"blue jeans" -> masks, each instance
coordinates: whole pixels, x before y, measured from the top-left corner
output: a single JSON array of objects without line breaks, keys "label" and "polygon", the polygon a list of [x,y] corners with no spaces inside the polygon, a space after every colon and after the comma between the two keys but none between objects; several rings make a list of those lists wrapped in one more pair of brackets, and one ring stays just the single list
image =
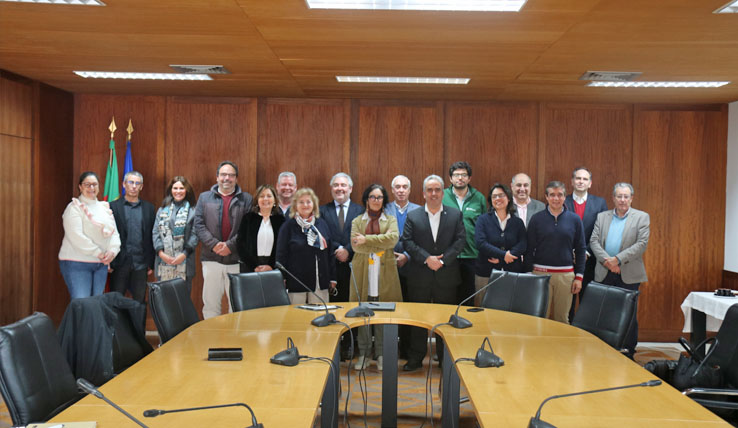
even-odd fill
[{"label": "blue jeans", "polygon": [[106,282],[108,269],[106,265],[99,263],[80,262],[64,260],[59,260],[60,269],[67,286],[72,299],[82,298],[99,295],[103,294]]}]

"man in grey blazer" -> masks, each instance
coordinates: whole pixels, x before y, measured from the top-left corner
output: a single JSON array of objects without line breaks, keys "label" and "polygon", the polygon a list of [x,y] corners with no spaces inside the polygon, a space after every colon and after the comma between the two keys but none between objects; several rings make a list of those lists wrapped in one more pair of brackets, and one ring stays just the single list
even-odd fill
[{"label": "man in grey blazer", "polygon": [[[634,193],[631,183],[616,183],[613,189],[614,210],[602,212],[598,216],[591,236],[590,243],[592,251],[597,260],[597,265],[595,269],[595,281],[605,284],[616,286],[637,292],[641,282],[647,281],[645,266],[642,258],[648,243],[650,232],[650,219],[649,214],[631,207]],[[637,315],[627,336],[624,345],[627,349],[627,355],[632,359],[635,352],[638,336]]]},{"label": "man in grey blazer", "polygon": [[[443,179],[436,175],[430,175],[423,181],[423,192],[426,203],[424,209],[417,209],[408,213],[402,237],[404,248],[411,258],[408,264],[408,301],[413,302],[455,304],[458,286],[461,282],[460,269],[457,257],[466,244],[466,235],[461,213],[458,209],[442,205],[444,187]],[[410,347],[408,351],[408,360],[403,369],[408,372],[422,367],[422,361],[426,354],[427,330],[413,326],[410,336]],[[442,361],[443,342],[437,336],[436,349],[440,361]]]},{"label": "man in grey blazer", "polygon": [[526,227],[527,227],[532,216],[545,208],[545,204],[540,201],[530,198],[530,193],[532,186],[531,178],[526,174],[521,172],[513,176],[511,186],[514,202],[516,206],[516,210],[515,215],[523,220]]}]

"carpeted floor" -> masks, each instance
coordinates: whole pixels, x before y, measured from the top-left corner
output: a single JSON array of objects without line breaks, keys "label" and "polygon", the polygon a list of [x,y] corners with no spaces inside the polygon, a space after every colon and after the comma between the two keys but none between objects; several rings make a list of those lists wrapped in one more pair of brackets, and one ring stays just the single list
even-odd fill
[{"label": "carpeted floor", "polygon": [[[423,370],[407,373],[400,370],[404,360],[400,361],[398,381],[398,427],[419,427],[426,419],[426,425],[431,426],[430,421],[425,418],[431,413],[430,401],[426,407],[425,393],[428,359],[425,359]],[[376,362],[372,361],[371,365],[365,370],[367,406],[367,427],[381,427],[381,374],[376,367]],[[670,343],[640,343],[635,358],[636,362],[643,364],[654,359],[674,359],[678,358],[680,348],[678,344]],[[351,426],[364,426],[363,402],[356,371],[351,371],[351,398],[348,409],[348,416]],[[438,391],[440,376],[438,365],[434,361],[431,372],[432,380],[433,414],[436,422],[440,421],[440,401]],[[460,409],[460,428],[471,428],[476,426],[476,420],[470,403],[462,403]],[[346,373],[346,363],[341,363],[342,393],[340,403],[340,418],[339,427],[345,427],[343,413],[348,385]],[[0,401],[0,428],[8,428],[12,426],[7,407]],[[467,395],[462,384],[461,397]]]}]

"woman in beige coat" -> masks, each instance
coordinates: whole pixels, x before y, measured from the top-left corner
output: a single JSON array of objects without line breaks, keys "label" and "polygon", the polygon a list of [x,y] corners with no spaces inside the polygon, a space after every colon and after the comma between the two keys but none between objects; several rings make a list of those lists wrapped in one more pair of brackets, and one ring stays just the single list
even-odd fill
[{"label": "woman in beige coat", "polygon": [[[399,235],[396,218],[383,212],[388,200],[386,189],[378,184],[372,184],[363,193],[362,200],[366,211],[352,221],[351,238],[354,252],[353,265],[356,283],[362,302],[371,301],[380,301],[397,302],[402,301],[400,283],[393,249],[398,241]],[[359,327],[358,344],[360,355],[355,367],[358,370],[363,369],[371,358],[372,338],[372,326]],[[381,325],[377,325],[374,331],[374,346],[377,359],[377,367],[381,371],[383,367],[382,346],[383,337]],[[356,291],[351,286],[350,293],[350,301],[357,301]]]}]

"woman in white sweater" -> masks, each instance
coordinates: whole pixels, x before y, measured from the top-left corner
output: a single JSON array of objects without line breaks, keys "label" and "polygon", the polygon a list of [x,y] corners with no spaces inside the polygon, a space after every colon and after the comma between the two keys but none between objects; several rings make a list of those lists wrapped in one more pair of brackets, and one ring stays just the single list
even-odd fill
[{"label": "woman in white sweater", "polygon": [[109,264],[120,251],[120,239],[112,212],[107,202],[97,200],[99,189],[99,178],[94,172],[83,172],[79,180],[80,197],[71,199],[63,214],[63,225],[65,233],[59,253],[60,269],[66,283],[72,299],[81,298],[102,294],[105,287]]}]

